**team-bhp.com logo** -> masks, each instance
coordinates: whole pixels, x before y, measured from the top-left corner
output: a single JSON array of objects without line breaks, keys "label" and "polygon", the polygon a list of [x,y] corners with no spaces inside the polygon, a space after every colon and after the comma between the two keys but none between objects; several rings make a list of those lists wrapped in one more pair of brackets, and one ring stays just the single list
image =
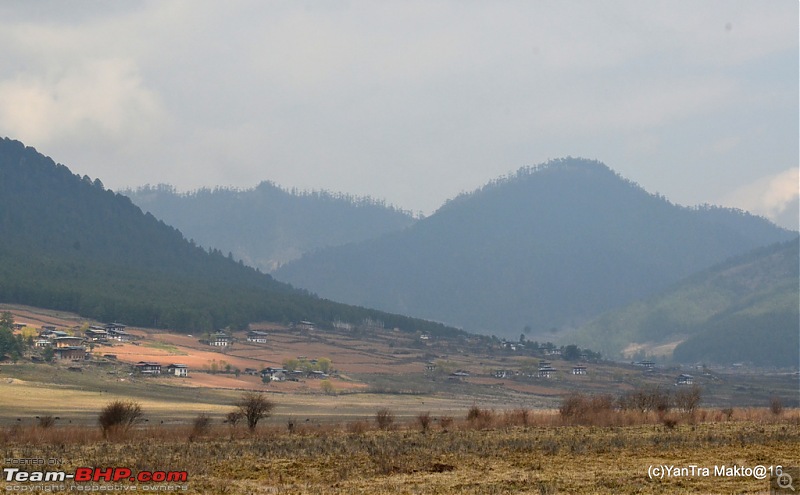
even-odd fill
[{"label": "team-bhp.com logo", "polygon": [[188,482],[188,471],[139,471],[135,472],[129,468],[122,467],[110,468],[100,468],[78,467],[73,474],[65,471],[23,471],[18,468],[3,468],[5,482],[59,482],[72,481],[78,483],[98,482],[102,481],[109,482],[127,481],[144,483],[157,482]]}]

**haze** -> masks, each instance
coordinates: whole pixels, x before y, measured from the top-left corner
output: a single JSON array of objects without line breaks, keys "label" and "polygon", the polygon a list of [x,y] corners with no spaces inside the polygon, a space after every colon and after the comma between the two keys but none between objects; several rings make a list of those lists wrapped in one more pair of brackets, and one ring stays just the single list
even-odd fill
[{"label": "haze", "polygon": [[212,2],[195,1],[113,2],[7,1],[0,5],[0,41],[5,49],[0,70],[0,134],[19,140],[112,188],[169,182],[183,190],[215,185],[251,187],[263,180],[301,189],[325,189],[383,198],[400,207],[430,214],[445,200],[520,167],[570,155],[600,159],[626,177],[681,204],[713,203],[747,209],[796,230],[798,226],[798,5],[797,1],[738,2],[726,1],[487,2]]}]

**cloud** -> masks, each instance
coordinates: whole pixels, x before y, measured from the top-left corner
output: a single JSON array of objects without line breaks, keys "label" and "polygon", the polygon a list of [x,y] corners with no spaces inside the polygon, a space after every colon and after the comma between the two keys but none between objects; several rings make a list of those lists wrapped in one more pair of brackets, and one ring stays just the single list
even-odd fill
[{"label": "cloud", "polygon": [[[775,221],[781,220],[783,226],[794,230],[798,229],[797,217],[798,212],[789,210],[796,207],[800,191],[800,168],[793,167],[776,174],[764,176],[753,182],[737,189],[728,194],[722,201],[723,204],[734,207],[738,207]],[[787,220],[794,223],[786,224]]]},{"label": "cloud", "polygon": [[[5,47],[0,72],[0,133],[22,140],[114,188],[167,181],[183,189],[221,184],[247,187],[266,179],[301,188],[327,188],[382,197],[404,207],[431,211],[459,191],[470,190],[517,167],[565,155],[596,157],[638,182],[671,196],[691,189],[678,200],[698,204],[735,187],[758,164],[769,164],[762,173],[776,173],[796,155],[797,61],[797,6],[789,3],[650,1],[645,5],[633,0],[534,2],[518,0],[499,2],[443,1],[328,2],[254,1],[164,0],[102,3],[45,1],[0,3],[0,45]],[[756,130],[773,140],[755,139]]]},{"label": "cloud", "polygon": [[14,79],[0,82],[0,128],[14,130],[14,135],[34,143],[46,144],[67,139],[88,142],[95,140],[110,140],[115,142],[148,138],[165,119],[165,115],[159,103],[157,95],[145,87],[133,61],[121,59],[84,60],[84,62],[70,66],[63,72],[53,75],[18,74]]}]

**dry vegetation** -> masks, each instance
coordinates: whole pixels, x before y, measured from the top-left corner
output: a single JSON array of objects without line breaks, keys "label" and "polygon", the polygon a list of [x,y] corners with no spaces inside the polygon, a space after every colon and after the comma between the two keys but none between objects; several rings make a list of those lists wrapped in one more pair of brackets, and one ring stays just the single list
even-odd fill
[{"label": "dry vegetation", "polygon": [[[492,369],[536,366],[539,361],[499,352],[488,355],[453,347],[438,374],[423,371],[432,348],[410,337],[391,333],[355,337],[324,332],[296,333],[275,328],[269,347],[239,344],[223,353],[210,350],[189,336],[141,332],[142,339],[162,342],[157,347],[128,344],[102,350],[117,353],[119,361],[84,363],[82,372],[71,372],[65,366],[25,363],[0,365],[0,443],[5,459],[31,458],[58,459],[67,472],[80,466],[129,467],[134,470],[189,471],[188,493],[235,494],[296,493],[321,494],[381,493],[468,494],[521,493],[767,493],[768,482],[741,478],[647,479],[647,467],[654,464],[713,466],[800,465],[800,410],[796,409],[797,377],[762,374],[698,376],[701,388],[673,386],[676,369],[645,374],[631,365],[596,364],[588,376],[576,377],[565,373],[552,380],[492,378]],[[125,360],[152,359],[228,363],[241,367],[273,365],[300,354],[331,357],[342,373],[326,391],[323,380],[263,384],[259,377],[194,371],[188,379],[129,376]],[[467,380],[449,380],[445,365],[474,372]],[[30,312],[30,321],[49,323],[62,316]],[[733,407],[758,403],[759,408]]]},{"label": "dry vegetation", "polygon": [[691,478],[649,481],[646,470],[650,464],[710,465],[800,465],[800,410],[783,408],[778,415],[767,408],[756,409],[669,411],[676,424],[666,425],[660,411],[623,410],[586,397],[577,400],[582,412],[576,416],[563,407],[559,413],[520,409],[501,411],[472,407],[457,419],[426,414],[399,424],[388,409],[379,409],[372,420],[314,426],[292,420],[283,425],[259,426],[250,432],[245,422],[224,425],[222,418],[202,415],[186,425],[140,425],[120,430],[113,437],[105,438],[100,427],[17,425],[0,429],[0,443],[7,458],[58,458],[67,471],[80,466],[126,466],[138,470],[187,470],[190,493],[247,494],[272,493],[344,494],[357,493],[478,493],[762,493],[768,490],[768,482],[747,478]]}]

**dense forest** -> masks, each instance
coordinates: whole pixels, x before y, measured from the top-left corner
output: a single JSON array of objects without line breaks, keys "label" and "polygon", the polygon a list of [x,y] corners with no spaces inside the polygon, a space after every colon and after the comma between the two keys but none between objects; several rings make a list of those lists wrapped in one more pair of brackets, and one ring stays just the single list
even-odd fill
[{"label": "dense forest", "polygon": [[337,320],[357,324],[366,319],[383,321],[385,326],[436,333],[457,331],[443,325],[331,302],[293,288],[214,249],[208,250],[186,240],[179,231],[144,213],[126,197],[106,189],[100,180],[77,176],[68,169],[19,142],[5,138],[0,141],[0,255],[0,301],[71,311],[102,321],[118,321],[126,324],[192,331],[207,330],[229,326],[240,328],[253,321],[289,322],[308,319],[323,325]]},{"label": "dense forest", "polygon": [[415,219],[411,214],[374,199],[320,191],[285,190],[270,182],[262,182],[256,188],[244,190],[222,188],[204,189],[180,194],[170,185],[146,186],[133,190],[120,191],[145,211],[177,228],[186,236],[204,247],[219,249],[251,266],[270,272],[282,264],[300,257],[303,253],[331,246],[336,246],[377,237],[385,233],[402,229],[413,224]]},{"label": "dense forest", "polygon": [[776,227],[766,220],[741,211],[707,206],[690,208],[673,204],[662,196],[651,194],[596,161],[567,158],[528,168],[449,201],[435,213],[408,228],[376,239],[308,254],[274,272],[275,277],[338,300],[450,323],[472,331],[514,337],[526,328],[534,335],[550,335],[551,329],[575,326],[606,311],[656,293],[692,273],[759,246],[790,239],[797,234]]}]

